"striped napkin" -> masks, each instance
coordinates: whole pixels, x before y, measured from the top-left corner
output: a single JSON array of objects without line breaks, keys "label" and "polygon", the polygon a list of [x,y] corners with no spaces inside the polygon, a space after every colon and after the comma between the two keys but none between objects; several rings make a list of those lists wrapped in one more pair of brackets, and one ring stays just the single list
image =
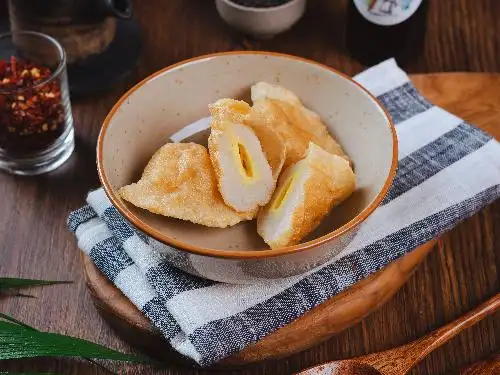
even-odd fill
[{"label": "striped napkin", "polygon": [[155,249],[155,242],[129,226],[112,206],[101,189],[91,192],[87,199],[88,205],[72,213],[68,220],[69,229],[77,234],[79,248],[88,254],[102,272],[146,315],[176,350],[203,366],[209,365],[243,348],[296,319],[304,313],[422,244],[448,230],[500,196],[500,144],[478,129],[428,102],[420,95],[394,60],[388,60],[359,74],[355,79],[378,97],[390,113],[396,125],[399,141],[399,168],[394,183],[383,203],[365,222],[354,239],[342,253],[330,262],[303,275],[246,285],[232,285],[213,282],[189,275],[169,265]]}]

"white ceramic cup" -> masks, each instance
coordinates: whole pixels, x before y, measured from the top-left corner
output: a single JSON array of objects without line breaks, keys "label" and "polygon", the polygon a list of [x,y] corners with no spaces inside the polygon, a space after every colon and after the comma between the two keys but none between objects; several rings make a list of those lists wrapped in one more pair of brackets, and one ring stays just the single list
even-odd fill
[{"label": "white ceramic cup", "polygon": [[230,26],[256,38],[261,39],[268,39],[291,28],[302,16],[305,10],[306,4],[306,0],[292,0],[280,6],[263,8],[249,7],[242,6],[229,0],[216,0],[216,6],[220,15]]}]

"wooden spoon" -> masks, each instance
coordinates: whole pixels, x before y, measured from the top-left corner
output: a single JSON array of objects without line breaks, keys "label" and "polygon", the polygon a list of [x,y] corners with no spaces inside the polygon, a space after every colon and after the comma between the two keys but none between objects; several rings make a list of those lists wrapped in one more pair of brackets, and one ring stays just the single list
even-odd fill
[{"label": "wooden spoon", "polygon": [[453,322],[446,325],[429,334],[406,345],[385,351],[351,359],[335,361],[313,367],[297,374],[298,375],[402,375],[406,374],[425,357],[433,351],[467,328],[473,325],[500,308],[500,293]]},{"label": "wooden spoon", "polygon": [[500,374],[500,352],[484,360],[475,363],[467,367],[460,371],[460,375],[491,375]]}]

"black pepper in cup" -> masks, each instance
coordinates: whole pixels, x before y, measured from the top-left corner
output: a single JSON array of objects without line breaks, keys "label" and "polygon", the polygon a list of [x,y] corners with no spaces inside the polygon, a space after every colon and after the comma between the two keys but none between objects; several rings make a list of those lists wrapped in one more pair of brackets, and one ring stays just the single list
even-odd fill
[{"label": "black pepper in cup", "polygon": [[230,0],[233,2],[239,5],[247,7],[260,8],[267,8],[274,7],[286,4],[293,0]]}]

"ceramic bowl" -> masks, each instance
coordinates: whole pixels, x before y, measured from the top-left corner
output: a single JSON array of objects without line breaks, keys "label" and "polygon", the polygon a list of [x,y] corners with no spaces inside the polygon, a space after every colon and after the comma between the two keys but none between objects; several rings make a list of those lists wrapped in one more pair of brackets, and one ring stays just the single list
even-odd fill
[{"label": "ceramic bowl", "polygon": [[[397,142],[394,127],[388,115],[378,101],[361,86],[348,77],[324,65],[293,56],[261,52],[229,52],[198,57],[160,70],[136,85],[121,98],[106,117],[98,139],[97,158],[99,176],[106,192],[112,203],[131,224],[150,237],[150,243],[162,253],[168,261],[187,272],[214,280],[232,283],[247,283],[299,274],[324,263],[345,249],[362,223],[382,201],[393,179],[397,164]],[[135,207],[122,200],[117,193],[118,188],[138,180],[144,168],[154,152],[187,125],[209,115],[207,105],[223,97],[248,99],[250,87],[259,80],[282,85],[297,94],[308,108],[319,113],[331,132],[351,157],[357,177],[357,188],[354,194],[341,205],[333,209],[318,228],[298,245],[270,250],[257,234],[255,221],[245,222],[226,229],[210,228],[184,221],[156,215]],[[208,135],[201,133],[190,138],[203,143]]]},{"label": "ceramic bowl", "polygon": [[292,0],[282,5],[273,7],[264,8],[248,7],[237,4],[229,0],[216,0],[216,6],[219,14],[224,21],[234,28],[254,37],[260,39],[268,39],[291,28],[303,15],[306,7],[306,0]]}]

